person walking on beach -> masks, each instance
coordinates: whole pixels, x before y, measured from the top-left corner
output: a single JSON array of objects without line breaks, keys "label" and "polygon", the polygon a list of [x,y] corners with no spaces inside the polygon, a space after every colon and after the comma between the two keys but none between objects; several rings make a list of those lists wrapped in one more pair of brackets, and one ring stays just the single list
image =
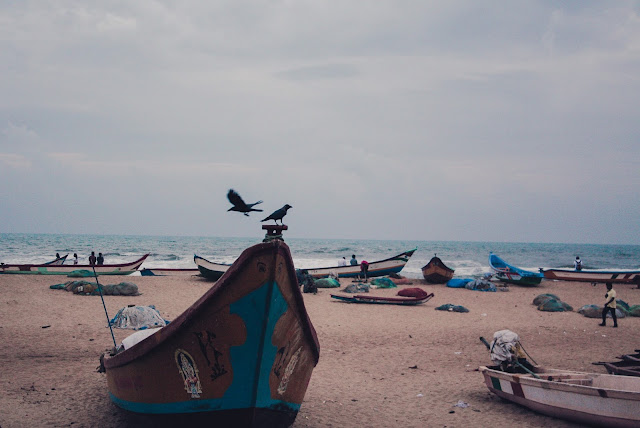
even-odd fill
[{"label": "person walking on beach", "polygon": [[606,326],[606,321],[607,313],[610,312],[614,323],[613,327],[616,328],[618,327],[617,323],[616,308],[616,293],[612,287],[612,283],[608,282],[606,285],[608,290],[605,296],[606,302],[602,312],[602,322],[599,326]]},{"label": "person walking on beach", "polygon": [[104,258],[101,252],[99,252],[97,259],[97,264],[99,265],[103,265],[104,263]]},{"label": "person walking on beach", "polygon": [[347,266],[347,262],[345,257],[343,255],[342,259],[339,260],[338,266],[342,267],[343,266]]},{"label": "person walking on beach", "polygon": [[354,266],[358,264],[357,260],[355,255],[352,255],[352,258],[350,260],[350,265]]},{"label": "person walking on beach", "polygon": [[77,253],[74,253],[74,259],[73,264],[76,265],[78,264],[78,257]]},{"label": "person walking on beach", "polygon": [[96,252],[92,251],[90,256],[89,257],[89,265],[95,265],[96,263],[96,258],[95,253]]},{"label": "person walking on beach", "polygon": [[576,271],[581,271],[582,269],[582,262],[579,256],[576,256],[576,258],[574,262],[574,267]]}]

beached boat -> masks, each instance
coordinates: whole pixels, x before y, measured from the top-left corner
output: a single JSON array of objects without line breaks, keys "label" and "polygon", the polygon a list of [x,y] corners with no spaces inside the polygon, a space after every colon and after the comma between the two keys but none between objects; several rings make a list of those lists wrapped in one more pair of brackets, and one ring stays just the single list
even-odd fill
[{"label": "beached boat", "polygon": [[60,257],[56,257],[56,259],[52,261],[43,264],[50,265],[60,265],[64,264],[65,261],[68,256],[68,254],[65,255]]},{"label": "beached boat", "polygon": [[194,261],[197,266],[197,268],[202,276],[208,279],[214,280],[218,280],[231,266],[231,264],[226,264],[211,262],[204,258],[194,254]]},{"label": "beached boat", "polygon": [[640,280],[640,271],[605,271],[583,270],[579,271],[568,269],[544,269],[542,272],[545,278],[549,279],[569,281],[576,281],[594,283],[604,283],[608,282],[615,283],[638,283]]},{"label": "beached boat", "polygon": [[140,270],[141,276],[186,276],[199,275],[200,273],[199,269],[195,268],[144,268]]},{"label": "beached boat", "polygon": [[599,365],[603,365],[606,369],[608,373],[617,375],[632,376],[640,377],[640,350],[636,350],[636,354],[626,354],[618,357],[619,361],[611,362],[598,362],[592,364]]},{"label": "beached boat", "polygon": [[[417,249],[414,249],[383,260],[369,262],[367,277],[369,278],[390,275],[388,274],[397,273],[401,271]],[[356,277],[360,275],[360,264],[356,265],[338,266],[331,267],[306,269],[310,275],[316,278],[322,278],[334,274],[339,277]]]},{"label": "beached boat", "polygon": [[430,283],[445,283],[453,278],[454,270],[445,265],[440,258],[435,255],[431,259],[426,265],[422,267],[422,273],[425,280]]},{"label": "beached boat", "polygon": [[418,297],[394,297],[374,296],[364,295],[344,296],[331,294],[331,297],[338,300],[349,303],[385,304],[404,305],[412,306],[424,303],[431,299],[435,295],[432,293],[428,293],[427,295]]},{"label": "beached boat", "polygon": [[229,269],[201,298],[169,324],[148,337],[115,355],[104,354],[102,365],[105,371],[111,399],[116,405],[133,412],[162,416],[160,420],[172,416],[179,417],[180,426],[188,416],[199,416],[202,426],[248,426],[263,427],[288,426],[292,424],[300,408],[313,370],[319,360],[319,345],[315,331],[308,317],[288,246],[280,239],[247,248]]},{"label": "beached boat", "polygon": [[128,275],[136,271],[148,256],[150,254],[146,254],[135,261],[127,263],[117,264],[89,265],[65,265],[43,264],[38,265],[28,264],[0,265],[0,274],[32,274],[55,275],[68,275],[75,271],[87,271],[93,274],[95,268],[95,273],[99,275]]},{"label": "beached boat", "polygon": [[497,279],[503,282],[521,285],[539,285],[544,276],[540,273],[527,271],[508,264],[503,259],[492,253],[489,254],[489,265],[495,273]]},{"label": "beached boat", "polygon": [[483,374],[485,383],[489,390],[501,398],[518,404],[543,414],[583,424],[612,427],[640,427],[640,377],[620,376],[606,374],[586,373],[551,369],[535,366],[533,373],[510,373],[499,370],[498,366],[484,367],[478,369]]}]

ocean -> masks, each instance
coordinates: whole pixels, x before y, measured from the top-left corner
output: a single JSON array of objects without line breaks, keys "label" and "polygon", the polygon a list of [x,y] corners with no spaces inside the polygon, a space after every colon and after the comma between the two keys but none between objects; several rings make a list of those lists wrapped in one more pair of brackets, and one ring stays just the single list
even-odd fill
[{"label": "ocean", "polygon": [[[285,233],[284,240],[290,247],[296,268],[308,268],[336,266],[343,255],[348,261],[353,253],[359,260],[376,261],[394,256],[408,250],[418,249],[400,274],[410,278],[422,278],[421,269],[436,253],[448,267],[455,269],[455,278],[477,278],[490,271],[488,260],[489,253],[493,252],[510,264],[528,270],[536,271],[540,268],[573,268],[573,261],[578,254],[583,262],[584,269],[607,270],[640,270],[640,245],[611,245],[589,244],[476,242],[442,241],[406,241],[287,238]],[[0,261],[7,264],[22,263],[44,263],[54,259],[56,253],[69,254],[68,263],[73,259],[73,253],[77,253],[81,263],[86,263],[91,251],[102,252],[107,264],[133,261],[146,253],[150,253],[142,268],[196,268],[193,258],[194,253],[213,262],[232,263],[244,249],[262,241],[263,235],[252,238],[238,238],[171,236],[91,235],[0,233]]]}]

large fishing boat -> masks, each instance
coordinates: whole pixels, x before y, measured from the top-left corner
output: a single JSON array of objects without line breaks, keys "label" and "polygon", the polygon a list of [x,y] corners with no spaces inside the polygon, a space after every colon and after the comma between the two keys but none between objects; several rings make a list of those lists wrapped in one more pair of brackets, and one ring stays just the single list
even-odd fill
[{"label": "large fishing boat", "polygon": [[[307,314],[288,245],[279,239],[273,239],[246,249],[235,262],[201,298],[169,324],[124,350],[104,355],[103,363],[111,400],[119,406],[133,412],[170,417],[197,416],[202,423],[212,426],[242,426],[261,427],[288,426],[292,424],[300,408],[313,370],[319,360],[319,345],[316,334]],[[268,226],[275,229],[283,226]]]},{"label": "large fishing boat", "polygon": [[142,264],[149,254],[146,254],[133,262],[117,264],[107,264],[97,265],[81,264],[71,265],[44,263],[46,264],[4,264],[0,265],[0,274],[31,274],[54,275],[68,275],[75,271],[86,271],[91,274],[104,275],[128,275],[136,271]]}]

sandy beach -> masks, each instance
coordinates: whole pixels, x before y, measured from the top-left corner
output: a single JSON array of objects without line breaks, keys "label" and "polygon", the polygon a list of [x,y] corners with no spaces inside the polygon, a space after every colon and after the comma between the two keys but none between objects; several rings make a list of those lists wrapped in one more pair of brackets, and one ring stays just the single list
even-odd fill
[{"label": "sandy beach", "polygon": [[[480,292],[427,284],[421,280],[412,280],[413,284],[399,287],[418,286],[436,295],[428,303],[413,307],[348,304],[329,298],[337,289],[322,289],[316,294],[304,294],[305,305],[320,340],[320,360],[314,372],[294,427],[409,427],[518,426],[522,427],[573,426],[569,423],[543,416],[516,405],[503,402],[488,391],[477,368],[490,363],[488,352],[478,337],[490,339],[495,331],[509,329],[519,334],[524,347],[537,363],[558,368],[605,373],[604,367],[590,364],[596,361],[609,360],[640,347],[637,337],[640,318],[619,319],[619,329],[598,326],[599,320],[585,317],[575,312],[555,313],[538,311],[531,301],[541,293],[553,293],[577,309],[586,304],[603,304],[605,285],[546,281],[536,287],[510,286],[508,292]],[[96,371],[101,353],[113,345],[100,296],[80,296],[48,286],[70,280],[63,276],[0,275],[0,367],[0,427],[5,428],[32,426],[117,427],[144,425],[148,420],[119,409],[109,401],[105,375]],[[113,284],[126,280],[138,285],[141,296],[104,296],[109,317],[128,304],[155,305],[165,319],[173,320],[214,284],[199,277],[100,277],[103,284]],[[635,285],[615,285],[619,298],[631,304],[640,304],[640,292]],[[441,312],[433,309],[445,303],[464,305],[470,313]],[[374,289],[372,295],[395,295],[399,289]],[[113,329],[117,343],[134,331]],[[469,407],[454,407],[460,401]],[[342,279],[343,287],[352,282]]]}]

